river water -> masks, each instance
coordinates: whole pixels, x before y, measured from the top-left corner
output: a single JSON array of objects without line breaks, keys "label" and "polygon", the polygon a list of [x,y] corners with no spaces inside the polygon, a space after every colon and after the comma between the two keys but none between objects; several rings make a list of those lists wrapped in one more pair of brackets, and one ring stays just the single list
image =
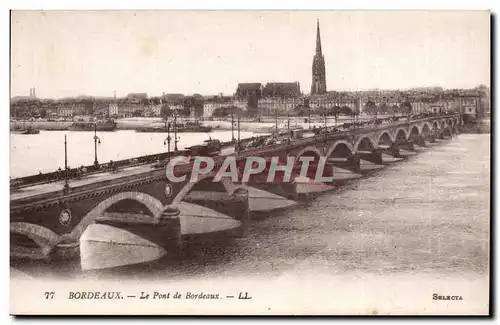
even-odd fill
[{"label": "river water", "polygon": [[[247,305],[243,312],[260,311],[263,306],[273,306],[273,311],[285,312],[352,313],[443,313],[487,312],[488,302],[490,219],[490,134],[462,134],[457,137],[439,142],[405,161],[391,165],[371,176],[357,180],[289,211],[274,214],[266,218],[254,221],[247,237],[224,243],[189,243],[183,256],[164,258],[156,262],[104,271],[82,273],[77,263],[60,264],[28,263],[15,266],[29,275],[83,281],[106,281],[110,283],[153,284],[157,287],[201,289],[253,292],[255,305]],[[139,155],[163,148],[162,136],[144,135],[147,139],[154,139],[149,149],[133,148],[130,133],[119,132],[124,138],[116,147]],[[464,296],[464,303],[434,302],[431,297],[434,292]],[[45,151],[50,153],[50,147],[61,134],[50,133]],[[222,306],[209,305],[207,311],[227,310]],[[110,143],[108,136],[103,134],[103,143]],[[71,141],[83,146],[83,139]],[[21,140],[13,140],[13,144],[21,145]],[[92,146],[84,151],[90,155]],[[118,158],[104,155],[105,159]]]},{"label": "river water", "polygon": [[[83,165],[91,165],[94,161],[94,132],[48,131],[40,131],[39,135],[32,135],[10,134],[10,154],[11,178],[28,176],[35,174],[56,171],[58,167],[64,168],[64,136],[67,135],[68,167],[76,167]],[[98,161],[102,163],[146,155],[167,152],[168,148],[164,143],[167,133],[143,133],[132,130],[121,130],[113,132],[97,132],[101,143],[97,146]],[[201,143],[210,138],[229,142],[232,138],[232,131],[216,131],[209,133],[178,133],[179,140],[178,145],[179,150]],[[252,132],[240,132],[240,139],[248,138],[257,135]],[[173,139],[171,145],[171,150],[175,149]],[[233,133],[237,138],[237,131]]]}]

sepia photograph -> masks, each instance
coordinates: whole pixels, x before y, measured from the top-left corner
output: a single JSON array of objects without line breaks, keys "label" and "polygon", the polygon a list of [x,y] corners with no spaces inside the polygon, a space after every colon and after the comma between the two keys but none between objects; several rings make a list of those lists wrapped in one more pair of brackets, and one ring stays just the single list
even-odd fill
[{"label": "sepia photograph", "polygon": [[10,10],[9,158],[10,174],[10,315],[292,315],[373,316],[396,315],[490,315],[491,193],[491,12],[486,10],[316,10]]}]

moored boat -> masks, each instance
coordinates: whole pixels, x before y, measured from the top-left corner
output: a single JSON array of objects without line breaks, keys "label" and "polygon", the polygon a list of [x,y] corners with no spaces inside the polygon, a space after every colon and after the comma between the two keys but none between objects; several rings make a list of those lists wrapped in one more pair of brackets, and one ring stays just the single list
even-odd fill
[{"label": "moored boat", "polygon": [[117,127],[115,121],[111,120],[106,120],[108,121],[99,121],[95,122],[91,121],[78,121],[73,123],[68,129],[70,131],[95,131],[93,130],[100,131],[115,131]]},{"label": "moored boat", "polygon": [[[195,122],[189,121],[185,123],[181,123],[177,122],[175,125],[177,133],[184,133],[188,132],[193,133],[206,133],[212,131],[212,127],[203,125],[197,121]],[[174,123],[172,121],[169,128],[166,122],[164,126],[152,127],[141,127],[135,128],[136,132],[142,132],[161,133],[174,132]]]},{"label": "moored boat", "polygon": [[29,126],[25,128],[15,129],[10,132],[16,134],[30,135],[39,134],[40,132],[39,130],[34,128],[30,126]]}]

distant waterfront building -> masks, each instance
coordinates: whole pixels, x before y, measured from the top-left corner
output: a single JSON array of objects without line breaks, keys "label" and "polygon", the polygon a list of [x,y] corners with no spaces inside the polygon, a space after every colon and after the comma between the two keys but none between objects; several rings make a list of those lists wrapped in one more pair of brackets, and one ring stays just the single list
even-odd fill
[{"label": "distant waterfront building", "polygon": [[316,47],[316,51],[313,59],[312,70],[312,76],[311,95],[322,94],[326,93],[326,81],[325,62],[324,57],[322,53],[320,33],[319,20],[317,22],[317,32]]},{"label": "distant waterfront building", "polygon": [[116,103],[110,103],[108,108],[108,112],[110,116],[114,115],[118,115],[119,113],[118,108],[118,104]]},{"label": "distant waterfront building", "polygon": [[306,99],[303,97],[281,97],[275,96],[273,97],[266,97],[259,99],[258,104],[258,108],[262,115],[271,115],[276,114],[276,110],[280,114],[285,114],[294,110],[299,106],[304,106]]},{"label": "distant waterfront building", "polygon": [[269,97],[297,97],[301,96],[300,86],[300,82],[268,82],[262,91],[262,98]]},{"label": "distant waterfront building", "polygon": [[127,99],[138,100],[144,100],[148,98],[148,97],[147,93],[128,93],[126,97]]},{"label": "distant waterfront building", "polygon": [[70,101],[66,102],[63,102],[58,105],[58,115],[64,117],[72,117],[78,115],[85,115],[85,104],[81,103],[69,102]]},{"label": "distant waterfront building", "polygon": [[466,94],[462,95],[459,97],[460,103],[460,112],[469,115],[476,117],[479,117],[484,115],[484,110],[483,110],[481,98],[479,94],[475,94],[471,93],[470,94]]},{"label": "distant waterfront building", "polygon": [[309,107],[317,111],[321,109],[321,108],[326,109],[340,108],[345,106],[349,107],[353,111],[361,111],[361,108],[359,104],[359,100],[353,97],[349,96],[335,94],[331,93],[319,95],[313,95],[309,97]]},{"label": "distant waterfront building", "polygon": [[204,103],[203,106],[203,117],[206,118],[212,117],[215,111],[224,107],[229,107],[232,105],[232,101],[231,97],[225,96],[215,96],[207,98],[206,98]]},{"label": "distant waterfront building", "polygon": [[236,90],[235,97],[241,99],[247,99],[250,97],[255,96],[258,98],[260,98],[262,94],[262,88],[263,88],[261,83],[239,83]]}]

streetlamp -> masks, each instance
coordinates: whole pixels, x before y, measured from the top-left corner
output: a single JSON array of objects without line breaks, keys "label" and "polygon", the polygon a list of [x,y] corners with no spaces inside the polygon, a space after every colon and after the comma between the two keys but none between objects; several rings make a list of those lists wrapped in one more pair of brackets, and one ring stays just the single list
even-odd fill
[{"label": "streetlamp", "polygon": [[237,121],[237,125],[238,137],[238,144],[237,142],[238,149],[237,151],[239,152],[241,147],[240,144],[240,115],[238,111]]},{"label": "streetlamp", "polygon": [[288,107],[287,110],[287,123],[288,133],[289,141],[291,140],[291,136],[290,123],[290,113]]},{"label": "streetlamp", "polygon": [[69,186],[68,179],[68,173],[67,156],[67,137],[65,134],[64,140],[65,158],[65,168],[64,175],[65,177],[64,192],[68,192],[70,188]]},{"label": "streetlamp", "polygon": [[308,106],[308,116],[309,130],[311,129],[311,108],[309,104]]},{"label": "streetlamp", "polygon": [[234,131],[234,114],[232,111],[231,116],[231,126],[232,136],[232,140],[233,144],[235,142]]},{"label": "streetlamp", "polygon": [[164,141],[164,145],[167,144],[168,144],[167,151],[168,149],[168,156],[170,159],[170,145],[171,141],[170,130],[170,122],[168,122],[167,127],[167,137]]},{"label": "streetlamp", "polygon": [[97,144],[101,144],[101,140],[100,139],[97,135],[96,133],[97,131],[97,123],[94,123],[94,138],[93,136],[94,142],[95,156],[94,165],[97,167],[99,165],[97,155]]},{"label": "streetlamp", "polygon": [[275,105],[275,123],[276,133],[279,134],[278,131],[278,113],[279,105]]},{"label": "streetlamp", "polygon": [[176,152],[178,151],[178,147],[177,144],[179,140],[179,138],[177,136],[177,122],[176,124],[177,118],[177,112],[175,112],[174,115],[174,152]]}]

